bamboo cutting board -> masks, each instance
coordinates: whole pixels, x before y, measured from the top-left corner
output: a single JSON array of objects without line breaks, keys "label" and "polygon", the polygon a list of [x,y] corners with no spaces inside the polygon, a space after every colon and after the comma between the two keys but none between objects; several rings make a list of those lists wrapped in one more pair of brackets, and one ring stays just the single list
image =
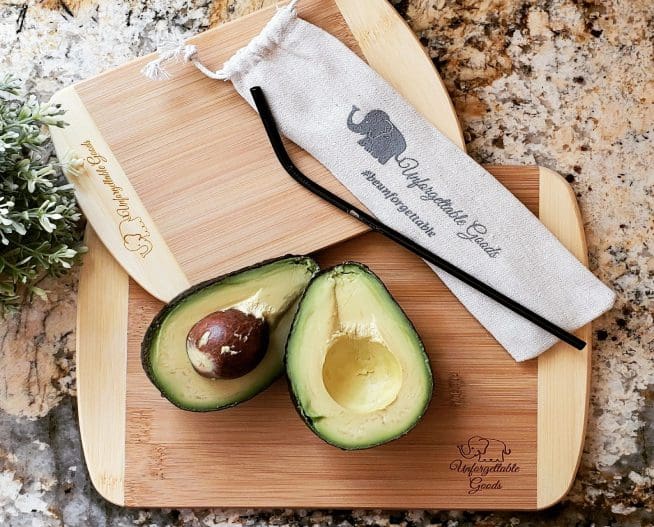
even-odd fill
[{"label": "bamboo cutting board", "polygon": [[[436,386],[431,408],[419,426],[403,439],[371,450],[345,453],[324,444],[308,431],[295,414],[282,380],[251,401],[227,411],[194,415],[174,408],[150,385],[140,367],[139,350],[142,334],[161,304],[135,284],[89,229],[87,255],[80,280],[77,339],[78,404],[81,435],[90,476],[98,491],[112,502],[132,506],[352,507],[540,509],[558,500],[571,484],[582,447],[589,385],[590,347],[581,353],[560,345],[527,364],[516,364],[472,318],[421,260],[371,233],[321,251],[317,257],[323,267],[348,259],[365,262],[382,278],[414,322],[425,343],[434,370]],[[143,60],[74,88],[101,131],[185,272],[193,282],[281,253],[312,251],[361,232],[361,226],[298,189],[275,163],[257,118],[231,90],[180,66],[175,78],[191,91],[192,97],[159,85],[146,86],[169,106],[181,108],[195,123],[178,133],[145,92],[136,73]],[[463,148],[460,130],[451,103],[430,61],[409,29],[383,0],[307,0],[300,3],[300,15],[328,29],[359,52],[417,108]],[[542,168],[492,168],[492,172],[526,203],[578,258],[586,262],[584,236],[574,196],[562,178]],[[196,40],[206,61],[217,65],[256,32],[270,15],[269,10],[209,32]],[[304,171],[346,198],[343,189],[311,158],[293,148],[293,156]],[[486,440],[498,463],[461,457],[458,445]],[[229,216],[254,204],[252,215],[235,230]],[[241,178],[256,175],[262,194],[248,195]],[[140,116],[127,131],[115,104]],[[261,234],[262,224],[284,233],[283,239]],[[204,222],[204,216],[221,213],[227,212],[227,220]],[[228,190],[238,201],[214,200]],[[590,326],[579,332],[589,342]],[[189,184],[196,193],[185,201]],[[206,132],[198,142],[198,127]],[[162,161],[160,151],[172,153]],[[204,46],[215,40],[220,46]]]},{"label": "bamboo cutting board", "polygon": [[[366,231],[366,227],[349,216],[334,213],[332,207],[295,183],[277,162],[257,115],[227,82],[208,79],[188,63],[171,66],[172,78],[158,83],[147,79],[139,72],[153,56],[147,56],[55,93],[52,101],[63,105],[72,126],[51,130],[60,158],[70,151],[87,160],[87,176],[73,179],[82,209],[113,255],[146,290],[165,300],[208,275],[218,275],[285,253],[309,253]],[[304,0],[298,4],[298,15],[333,34],[366,60],[411,103],[462,148],[461,133],[452,105],[432,62],[408,26],[386,0]],[[254,37],[271,18],[274,6],[192,38],[205,64],[216,68]],[[308,175],[342,197],[357,202],[315,159],[291,144],[290,152],[299,167]],[[155,261],[161,272],[149,274],[143,264]],[[157,292],[150,281],[167,274],[170,282],[159,280]],[[127,213],[130,221],[121,222]],[[99,207],[99,197],[106,199]]]},{"label": "bamboo cutting board", "polygon": [[[88,249],[79,284],[77,364],[79,421],[85,456],[92,481],[101,494],[115,503],[143,507],[260,507],[533,509],[548,506],[561,498],[572,483],[582,449],[589,389],[590,345],[582,352],[559,344],[536,360],[517,364],[471,316],[420,259],[371,232],[316,254],[322,267],[349,259],[363,262],[380,276],[414,323],[429,354],[435,378],[434,398],[423,420],[404,439],[365,451],[343,452],[323,443],[306,428],[294,410],[283,379],[250,401],[226,411],[203,414],[182,411],[169,404],[147,380],[140,364],[140,343],[145,329],[162,304],[135,285],[89,230]],[[582,225],[574,195],[563,178],[543,168],[491,167],[492,173],[523,201],[582,262],[587,263]],[[461,455],[458,445],[488,441],[487,453],[468,459]],[[590,343],[591,334],[589,325],[577,333]]]}]

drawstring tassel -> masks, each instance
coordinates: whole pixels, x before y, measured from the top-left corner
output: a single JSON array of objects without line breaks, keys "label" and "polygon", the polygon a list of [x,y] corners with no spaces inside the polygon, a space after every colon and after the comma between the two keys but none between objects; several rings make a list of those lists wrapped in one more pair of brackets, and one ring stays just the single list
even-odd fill
[{"label": "drawstring tassel", "polygon": [[[158,57],[148,63],[142,68],[141,73],[148,78],[154,80],[164,80],[169,79],[171,75],[166,68],[166,64],[171,62],[175,63],[182,62],[191,63],[207,77],[218,80],[227,80],[230,76],[224,69],[213,71],[204,65],[199,59],[196,46],[188,44],[181,40],[163,42],[159,47]],[[299,0],[293,0],[281,9],[293,14]]]},{"label": "drawstring tassel", "polygon": [[162,43],[159,47],[158,57],[147,64],[140,72],[148,78],[154,80],[165,80],[171,77],[166,68],[166,64],[171,62],[176,63],[181,61],[188,62],[197,55],[197,50],[195,46],[186,44],[183,40],[174,41],[170,40]]},{"label": "drawstring tassel", "polygon": [[164,80],[169,79],[171,75],[166,68],[166,63],[190,62],[205,75],[210,78],[220,80],[225,80],[228,78],[222,70],[212,71],[208,68],[199,60],[196,46],[187,44],[183,41],[179,42],[167,42],[160,46],[160,50],[157,58],[149,62],[141,71],[143,75],[152,80]]}]

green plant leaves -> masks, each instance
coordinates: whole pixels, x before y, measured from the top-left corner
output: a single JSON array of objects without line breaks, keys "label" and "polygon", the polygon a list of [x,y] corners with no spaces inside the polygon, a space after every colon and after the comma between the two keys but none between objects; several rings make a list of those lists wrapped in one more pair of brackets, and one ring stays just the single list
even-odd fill
[{"label": "green plant leaves", "polygon": [[42,103],[33,95],[23,93],[19,81],[11,76],[5,76],[0,79],[0,313],[11,311],[19,305],[25,294],[34,294],[44,299],[46,292],[34,284],[46,274],[57,276],[71,268],[85,249],[82,245],[81,215],[76,203],[71,185],[65,182],[61,173],[62,164],[50,162],[52,147],[46,125],[62,127],[64,111],[57,105]]}]

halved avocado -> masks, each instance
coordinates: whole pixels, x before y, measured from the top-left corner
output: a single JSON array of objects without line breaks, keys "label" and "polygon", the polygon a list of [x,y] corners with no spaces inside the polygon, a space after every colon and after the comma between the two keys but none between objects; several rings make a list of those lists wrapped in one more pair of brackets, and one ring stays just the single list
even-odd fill
[{"label": "halved avocado", "polygon": [[291,391],[298,411],[309,427],[321,438],[332,445],[348,450],[372,447],[393,440],[407,433],[422,417],[431,398],[433,383],[430,365],[421,340],[413,325],[378,277],[364,265],[348,262],[322,272],[313,279],[306,290],[295,317],[287,344],[286,369]]},{"label": "halved avocado", "polygon": [[[247,400],[266,388],[282,373],[286,339],[300,298],[310,280],[318,270],[318,266],[311,258],[302,256],[290,256],[268,261],[245,269],[201,283],[178,295],[158,313],[145,333],[142,345],[142,364],[149,379],[170,402],[183,409],[195,411],[207,411],[223,409]],[[199,321],[212,313],[232,308],[263,317],[270,328],[267,351],[256,367],[244,375],[234,379],[210,379],[199,374],[193,367],[187,353],[186,342],[190,330]]]}]

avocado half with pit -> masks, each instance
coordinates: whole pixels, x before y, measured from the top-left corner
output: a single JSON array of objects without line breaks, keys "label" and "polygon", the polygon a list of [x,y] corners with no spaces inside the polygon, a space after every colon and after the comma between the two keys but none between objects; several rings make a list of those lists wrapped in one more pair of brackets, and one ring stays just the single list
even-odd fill
[{"label": "avocado half with pit", "polygon": [[195,411],[213,411],[233,406],[252,397],[266,388],[283,372],[285,345],[292,321],[300,299],[308,283],[318,270],[317,264],[309,257],[289,256],[266,262],[198,284],[176,297],[157,314],[146,332],[142,344],[142,364],[149,379],[170,402],[183,409]]},{"label": "avocado half with pit", "polygon": [[328,443],[346,450],[367,448],[382,444],[406,434],[422,418],[431,398],[433,384],[431,368],[421,340],[413,325],[378,277],[363,264],[345,263],[319,273],[309,284],[296,314],[287,344],[286,369],[292,395],[299,413],[311,430]]}]

